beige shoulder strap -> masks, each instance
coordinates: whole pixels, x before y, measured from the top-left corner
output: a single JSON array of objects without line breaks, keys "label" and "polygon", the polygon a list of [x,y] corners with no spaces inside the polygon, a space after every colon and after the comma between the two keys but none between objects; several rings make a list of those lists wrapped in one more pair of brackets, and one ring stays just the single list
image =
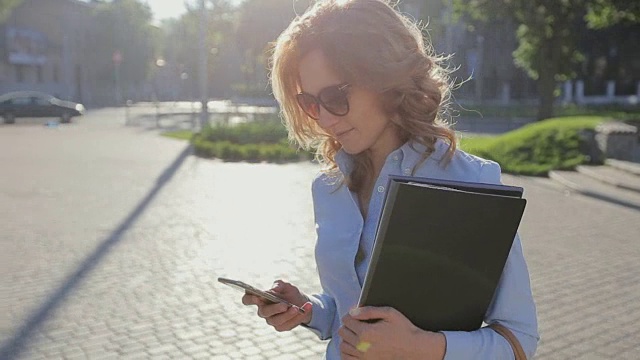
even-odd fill
[{"label": "beige shoulder strap", "polygon": [[511,346],[515,356],[515,360],[525,360],[527,359],[523,349],[517,338],[515,336],[509,329],[502,325],[496,323],[488,326],[502,336],[508,341]]}]

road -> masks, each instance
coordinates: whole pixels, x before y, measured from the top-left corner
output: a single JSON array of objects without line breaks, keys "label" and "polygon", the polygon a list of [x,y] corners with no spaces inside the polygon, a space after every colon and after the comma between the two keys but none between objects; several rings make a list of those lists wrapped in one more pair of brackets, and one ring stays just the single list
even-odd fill
[{"label": "road", "polygon": [[[309,163],[283,165],[231,163],[192,157],[185,142],[162,137],[153,124],[126,126],[123,109],[96,110],[72,124],[48,127],[35,120],[0,126],[0,234],[0,359],[96,359],[113,358],[298,359],[319,358],[325,345],[302,328],[289,333],[276,333],[254,315],[254,309],[239,305],[239,293],[216,282],[218,276],[236,277],[266,288],[279,276],[294,282],[308,292],[319,288],[313,257],[314,227],[311,212],[310,183],[319,168]],[[542,336],[537,359],[636,359],[640,348],[640,242],[640,212],[563,191],[546,179],[505,176],[503,182],[524,186],[529,203],[520,231],[530,270]]]}]

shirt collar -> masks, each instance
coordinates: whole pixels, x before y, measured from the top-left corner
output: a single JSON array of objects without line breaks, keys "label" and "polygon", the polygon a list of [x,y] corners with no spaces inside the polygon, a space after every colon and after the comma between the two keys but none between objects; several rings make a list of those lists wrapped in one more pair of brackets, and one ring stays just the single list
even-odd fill
[{"label": "shirt collar", "polygon": [[335,160],[339,170],[345,177],[349,175],[353,168],[353,156],[347,153],[342,148],[335,154]]},{"label": "shirt collar", "polygon": [[[427,150],[426,146],[418,142],[408,141],[399,148],[390,153],[387,158],[397,156],[399,161],[401,161],[403,168],[412,168],[418,164],[422,159],[423,155]],[[335,160],[339,170],[344,176],[348,176],[353,169],[353,156],[345,152],[343,148],[336,153]],[[436,139],[435,150],[428,158],[429,160],[439,161],[443,158],[448,149],[447,143],[441,139]]]}]

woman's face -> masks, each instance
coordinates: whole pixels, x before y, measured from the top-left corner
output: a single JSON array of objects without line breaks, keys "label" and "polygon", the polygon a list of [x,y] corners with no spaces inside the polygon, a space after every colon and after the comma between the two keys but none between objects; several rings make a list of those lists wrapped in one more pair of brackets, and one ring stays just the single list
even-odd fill
[{"label": "woman's face", "polygon": [[[343,116],[334,115],[321,106],[317,122],[324,131],[338,141],[346,152],[350,154],[357,154],[370,149],[373,155],[386,158],[386,155],[401,145],[397,129],[391,122],[388,116],[384,111],[380,95],[372,91],[355,86],[350,86],[346,89],[349,106],[349,112]],[[302,57],[299,68],[302,91],[317,97],[319,92],[328,87],[345,83],[343,79],[339,78],[331,69],[322,51],[315,50]]]}]

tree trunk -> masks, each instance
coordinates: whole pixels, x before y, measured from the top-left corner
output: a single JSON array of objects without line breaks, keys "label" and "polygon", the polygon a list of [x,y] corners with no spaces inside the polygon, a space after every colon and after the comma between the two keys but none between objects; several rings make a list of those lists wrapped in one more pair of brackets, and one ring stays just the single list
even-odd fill
[{"label": "tree trunk", "polygon": [[555,96],[554,92],[556,87],[555,74],[551,69],[545,69],[540,71],[537,83],[538,87],[539,102],[537,120],[540,121],[549,118],[553,116],[553,110]]}]

